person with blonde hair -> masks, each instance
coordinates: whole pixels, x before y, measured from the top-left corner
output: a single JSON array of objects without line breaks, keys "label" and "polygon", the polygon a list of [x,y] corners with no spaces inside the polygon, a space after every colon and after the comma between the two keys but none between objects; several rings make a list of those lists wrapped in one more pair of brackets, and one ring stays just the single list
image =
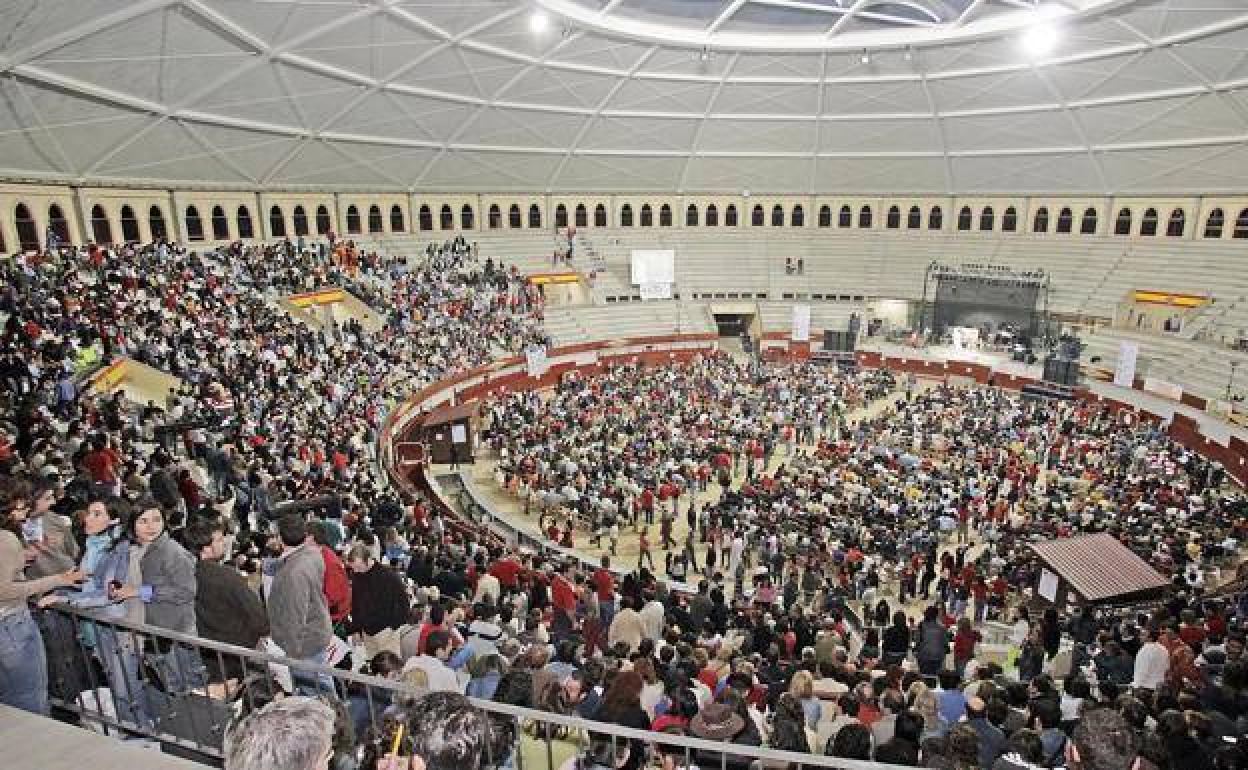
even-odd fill
[{"label": "person with blonde hair", "polygon": [[923,730],[920,742],[932,736],[941,735],[945,732],[946,725],[939,713],[939,703],[936,693],[922,681],[915,681],[909,688],[906,696],[910,709],[917,713],[923,719]]},{"label": "person with blonde hair", "polygon": [[796,698],[801,704],[808,728],[814,729],[822,718],[823,704],[814,694],[814,678],[810,672],[803,669],[796,671],[790,681],[788,692]]}]

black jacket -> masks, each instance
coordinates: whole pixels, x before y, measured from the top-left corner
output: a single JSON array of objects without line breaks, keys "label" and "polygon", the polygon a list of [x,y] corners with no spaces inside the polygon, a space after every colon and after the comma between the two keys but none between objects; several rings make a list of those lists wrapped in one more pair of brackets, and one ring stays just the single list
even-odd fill
[{"label": "black jacket", "polygon": [[195,602],[196,629],[199,635],[208,639],[251,649],[255,648],[261,637],[269,634],[268,618],[256,592],[252,590],[236,570],[217,562],[197,560],[195,570],[197,587]]},{"label": "black jacket", "polygon": [[351,612],[347,627],[350,633],[362,632],[372,636],[387,628],[396,630],[408,622],[411,604],[406,586],[397,572],[381,563],[376,563],[365,573],[351,572],[352,602]]}]

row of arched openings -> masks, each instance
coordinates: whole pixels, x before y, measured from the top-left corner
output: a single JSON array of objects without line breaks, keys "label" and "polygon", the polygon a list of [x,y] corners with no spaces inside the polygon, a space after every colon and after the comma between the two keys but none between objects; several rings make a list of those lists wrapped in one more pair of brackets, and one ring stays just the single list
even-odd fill
[{"label": "row of arched openings", "polygon": [[[274,204],[269,211],[269,237],[326,235],[334,226],[327,206],[318,206],[311,220],[303,205],[293,207],[289,232],[282,208]],[[183,216],[188,239],[202,242],[210,232],[213,240],[228,240],[231,236],[227,212],[220,204],[212,207],[206,222],[196,205],[187,205]],[[28,204],[18,202],[13,210],[17,237],[23,250],[39,249],[45,241]],[[762,204],[750,209],[751,226],[773,225],[803,227],[806,215],[800,203],[787,212],[779,205],[772,206],[769,220]],[[347,234],[374,233],[385,231],[384,211],[377,205],[370,206],[364,221],[359,208],[352,204],[346,211]],[[958,212],[956,229],[960,231],[995,231],[998,217],[992,206],[983,207],[977,213],[965,205]],[[95,243],[112,244],[115,234],[104,206],[97,204],[91,207],[88,225]],[[542,214],[538,204],[531,204],[526,214],[517,203],[507,210],[507,226],[514,229],[542,227]],[[847,204],[837,211],[836,227],[871,228],[873,219],[872,206],[862,205],[856,212]],[[555,227],[589,227],[590,210],[582,203],[570,211],[561,203],[555,209]],[[636,215],[630,203],[622,205],[619,225],[649,227],[655,225],[655,208],[643,203]],[[692,203],[686,209],[685,226],[720,226],[721,220],[719,208],[713,203],[701,211]],[[137,242],[142,239],[137,212],[128,203],[120,208],[120,241]],[[72,242],[69,223],[61,206],[53,202],[47,209],[47,224],[61,242]],[[255,239],[255,230],[249,208],[241,204],[234,212],[235,236],[240,239]],[[1229,221],[1223,208],[1210,211],[1201,234],[1204,238],[1221,238]],[[1158,236],[1164,222],[1158,209],[1149,207],[1140,215],[1139,235]],[[1188,221],[1184,209],[1174,207],[1164,221],[1165,236],[1183,237]],[[162,208],[152,204],[147,213],[149,231],[153,239],[170,237]],[[1113,227],[1114,235],[1132,235],[1136,217],[1129,207],[1118,210]],[[1061,234],[1076,232],[1075,210],[1065,206],[1058,211],[1054,231]],[[1078,217],[1078,233],[1091,235],[1097,232],[1098,212],[1089,206]],[[1048,233],[1052,219],[1048,207],[1039,207],[1032,218],[1033,233]],[[1001,212],[1001,231],[1016,232],[1020,221],[1013,205]],[[438,228],[448,231],[456,227],[455,211],[446,203],[439,209]],[[919,206],[910,206],[904,216],[905,229],[922,229],[923,213]],[[1232,237],[1248,240],[1248,207],[1234,219]],[[389,231],[405,232],[404,211],[396,204],[389,211]],[[902,229],[903,209],[895,205],[886,210],[885,225],[887,229]],[[418,210],[418,228],[423,231],[434,230],[433,210],[426,204]],[[938,230],[943,227],[943,208],[933,205],[927,212],[927,229]],[[466,230],[474,229],[474,211],[466,204],[459,210],[459,226]],[[723,211],[722,226],[738,227],[738,208],[730,203]],[[492,204],[488,212],[489,229],[503,228],[502,208]],[[657,210],[659,227],[672,227],[672,206],[663,203]],[[818,212],[818,227],[833,226],[833,209],[825,204]],[[593,208],[593,226],[607,227],[607,210],[602,203]]]}]

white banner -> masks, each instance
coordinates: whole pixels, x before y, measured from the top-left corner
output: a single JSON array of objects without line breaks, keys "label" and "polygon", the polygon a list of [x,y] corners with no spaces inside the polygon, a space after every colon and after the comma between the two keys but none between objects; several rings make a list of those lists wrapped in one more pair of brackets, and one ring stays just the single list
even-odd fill
[{"label": "white banner", "polygon": [[1143,389],[1147,392],[1169,399],[1176,401],[1180,401],[1182,396],[1183,390],[1182,386],[1167,381],[1154,378],[1145,378]]},{"label": "white banner", "polygon": [[1119,386],[1128,388],[1132,387],[1136,371],[1137,359],[1139,347],[1137,342],[1124,340],[1120,344],[1114,378],[1114,384]]},{"label": "white banner", "polygon": [[658,283],[673,284],[675,280],[674,265],[674,250],[632,250],[631,255],[631,279],[633,284]]},{"label": "white banner", "polygon": [[526,349],[525,353],[527,374],[532,377],[537,378],[545,374],[549,367],[546,348],[542,346],[534,346]]},{"label": "white banner", "polygon": [[792,309],[792,320],[791,341],[806,342],[810,340],[810,331],[811,309],[809,305],[805,304],[795,304]]},{"label": "white banner", "polygon": [[654,282],[646,282],[639,284],[639,291],[642,301],[670,299],[672,295],[670,283]]}]

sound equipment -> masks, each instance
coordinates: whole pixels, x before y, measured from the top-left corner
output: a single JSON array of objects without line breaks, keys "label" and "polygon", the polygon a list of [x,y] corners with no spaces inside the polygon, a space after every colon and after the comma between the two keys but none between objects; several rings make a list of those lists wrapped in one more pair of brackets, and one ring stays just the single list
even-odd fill
[{"label": "sound equipment", "polygon": [[1079,361],[1053,357],[1047,357],[1044,363],[1043,379],[1047,382],[1070,386],[1077,385],[1080,370]]},{"label": "sound equipment", "polygon": [[842,331],[824,330],[824,350],[835,352],[846,352],[851,353],[856,350],[856,344],[857,334],[846,331]]}]

